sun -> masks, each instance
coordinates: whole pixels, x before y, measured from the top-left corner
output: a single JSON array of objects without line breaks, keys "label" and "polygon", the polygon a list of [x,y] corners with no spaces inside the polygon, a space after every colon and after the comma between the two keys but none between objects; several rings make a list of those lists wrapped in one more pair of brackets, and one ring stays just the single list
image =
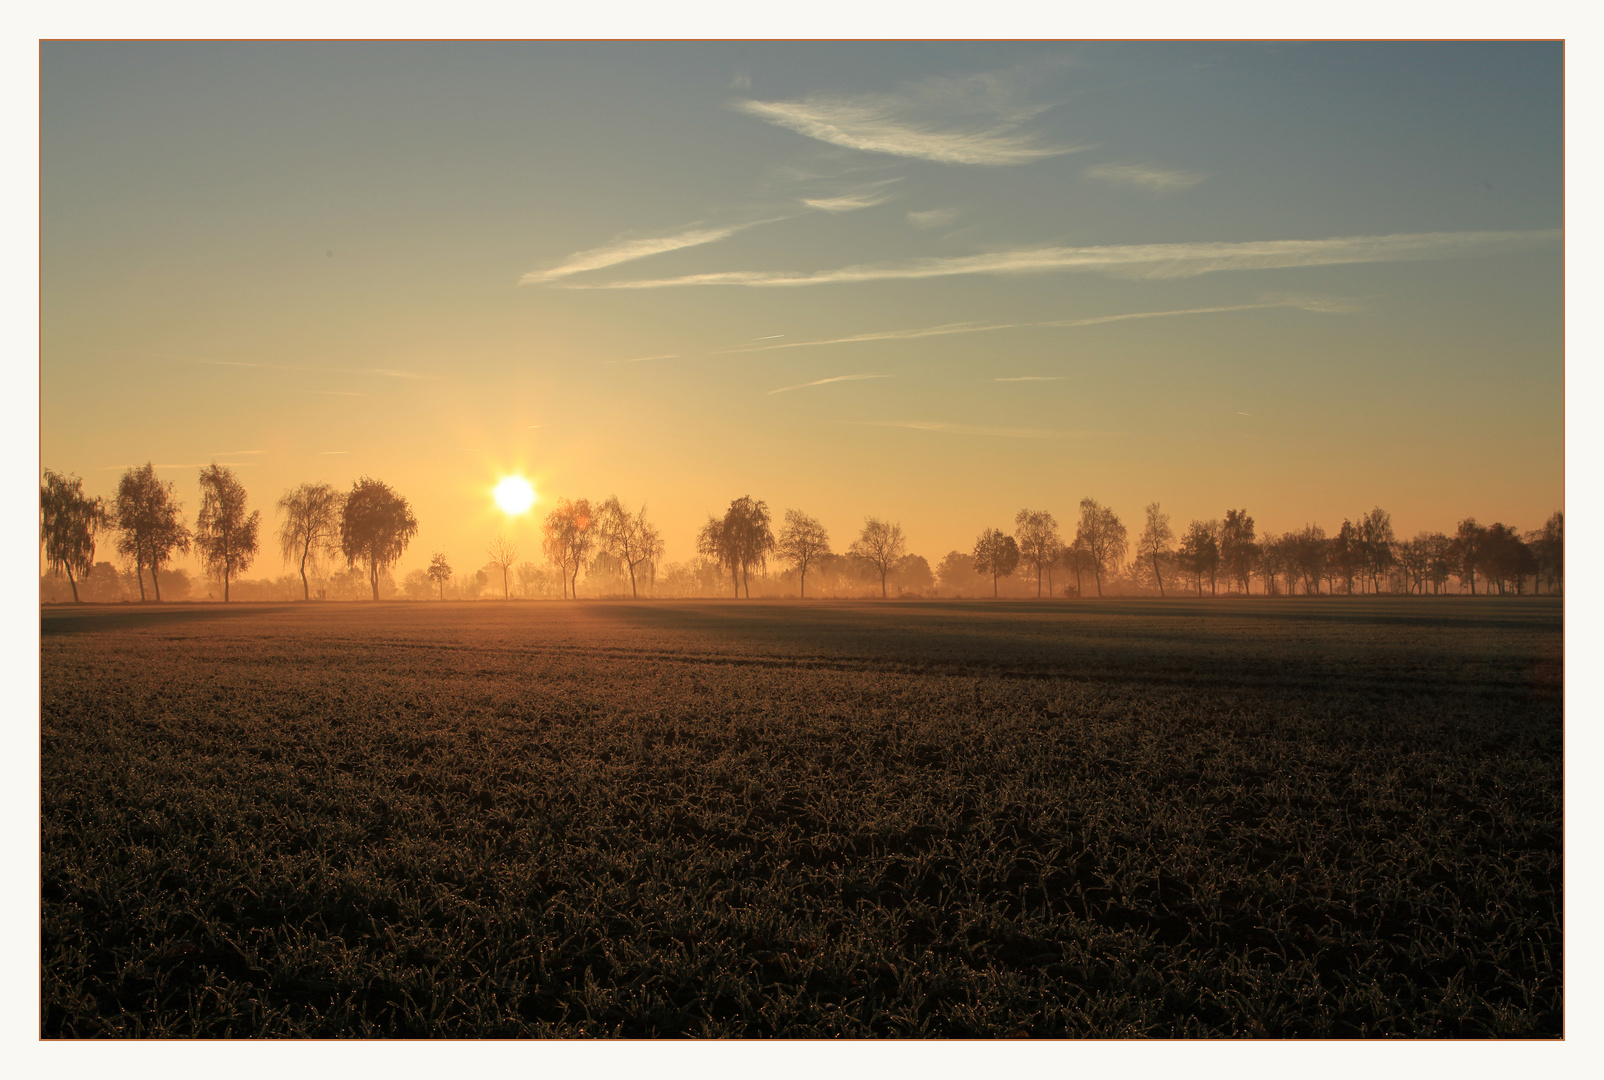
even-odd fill
[{"label": "sun", "polygon": [[527,512],[536,500],[536,494],[531,484],[521,476],[511,476],[501,480],[494,490],[495,501],[507,515],[516,515]]}]

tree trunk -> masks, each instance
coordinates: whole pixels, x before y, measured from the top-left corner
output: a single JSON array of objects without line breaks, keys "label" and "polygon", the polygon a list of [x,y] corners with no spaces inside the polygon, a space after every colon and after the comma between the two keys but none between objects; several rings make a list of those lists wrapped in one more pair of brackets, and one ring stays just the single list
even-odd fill
[{"label": "tree trunk", "polygon": [[370,557],[370,583],[373,601],[377,602],[379,598],[378,593],[378,580],[379,576],[376,558]]},{"label": "tree trunk", "polygon": [[159,566],[154,561],[151,566],[152,574],[153,588],[156,602],[161,603],[161,598],[159,584]]},{"label": "tree trunk", "polygon": [[223,572],[224,600],[225,603],[229,602],[229,570],[227,564],[225,563]]},{"label": "tree trunk", "polygon": [[994,598],[998,598],[998,576],[994,570]]},{"label": "tree trunk", "polygon": [[882,599],[887,599],[887,586],[886,582],[887,576],[886,571],[882,570],[880,575],[882,583]]},{"label": "tree trunk", "polygon": [[140,596],[140,602],[144,602],[146,598],[143,583],[143,565],[136,556],[136,580],[138,585]]},{"label": "tree trunk", "polygon": [[628,563],[631,583],[632,600],[638,599],[634,566],[634,562]]},{"label": "tree trunk", "polygon": [[577,576],[580,568],[578,560],[576,559],[572,580],[572,586],[571,591],[573,599],[577,600]]},{"label": "tree trunk", "polygon": [[1098,596],[1100,598],[1102,597],[1101,584],[1101,565],[1094,565],[1094,579]]},{"label": "tree trunk", "polygon": [[1156,549],[1152,559],[1156,579],[1160,588],[1161,598],[1165,597],[1161,574],[1159,568]]},{"label": "tree trunk", "polygon": [[799,599],[805,599],[805,585],[806,561],[801,563],[800,574],[800,590]]},{"label": "tree trunk", "polygon": [[303,552],[299,567],[300,573],[303,583],[303,600],[309,602],[309,586],[306,574],[306,563],[309,553],[309,543],[307,547]]},{"label": "tree trunk", "polygon": [[74,604],[80,603],[75,582],[70,564],[63,563],[64,569],[69,580]]}]

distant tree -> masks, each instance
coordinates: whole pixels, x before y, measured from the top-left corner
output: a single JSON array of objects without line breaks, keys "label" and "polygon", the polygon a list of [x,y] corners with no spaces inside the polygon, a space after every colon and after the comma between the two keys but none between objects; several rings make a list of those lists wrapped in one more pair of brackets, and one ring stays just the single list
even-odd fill
[{"label": "distant tree", "polygon": [[1430,566],[1430,534],[1422,531],[1413,539],[1396,544],[1396,561],[1405,578],[1407,592],[1424,594]]},{"label": "distant tree", "polygon": [[214,463],[200,470],[199,483],[202,498],[195,529],[194,542],[207,572],[222,582],[224,603],[229,601],[231,577],[249,568],[258,551],[259,510],[246,513],[247,492],[232,470]]},{"label": "distant tree", "polygon": [[380,575],[399,559],[417,530],[418,524],[407,501],[384,483],[364,476],[356,482],[345,498],[342,509],[340,535],[341,548],[350,566],[366,565],[373,601],[379,600]]},{"label": "distant tree", "polygon": [[402,583],[402,589],[410,600],[425,600],[431,585],[431,580],[426,570],[416,569],[406,575]]},{"label": "distant tree", "polygon": [[74,602],[79,602],[78,579],[88,577],[93,569],[97,533],[109,524],[109,516],[102,499],[84,495],[81,479],[75,475],[65,475],[46,469],[40,495],[41,521],[41,540],[48,566],[67,575]]},{"label": "distant tree", "polygon": [[964,596],[983,587],[986,581],[975,571],[973,554],[953,550],[941,559],[935,568],[935,575],[941,588],[955,596]]},{"label": "distant tree", "polygon": [[743,588],[750,599],[749,570],[753,565],[766,568],[767,555],[775,548],[776,543],[770,527],[770,515],[765,502],[745,496],[733,500],[722,519],[710,516],[698,537],[698,551],[731,574],[735,597],[739,598]]},{"label": "distant tree", "polygon": [[1056,520],[1049,512],[1021,509],[1015,518],[1016,532],[1015,537],[1022,561],[1034,568],[1036,574],[1037,598],[1041,596],[1043,571],[1057,559],[1063,545]]},{"label": "distant tree", "polygon": [[1525,539],[1535,561],[1534,578],[1534,591],[1541,593],[1542,582],[1547,579],[1551,593],[1562,580],[1564,564],[1563,512],[1555,511],[1541,529],[1528,533]]},{"label": "distant tree", "polygon": [[1481,561],[1487,531],[1478,524],[1474,518],[1468,518],[1459,522],[1450,551],[1450,559],[1462,582],[1467,582],[1472,596],[1476,594],[1476,573]]},{"label": "distant tree", "polygon": [[1067,571],[1074,574],[1076,582],[1075,587],[1075,596],[1083,596],[1083,575],[1094,573],[1094,558],[1078,535],[1076,540],[1063,548],[1060,560]]},{"label": "distant tree", "polygon": [[799,572],[799,593],[801,598],[805,598],[805,586],[808,567],[824,556],[832,555],[827,530],[818,519],[797,510],[787,510],[776,548],[777,554]]},{"label": "distant tree", "polygon": [[1099,598],[1102,594],[1102,579],[1105,571],[1114,571],[1122,564],[1129,545],[1125,526],[1111,508],[1105,507],[1088,497],[1080,502],[1081,515],[1077,530],[1076,544],[1088,554]]},{"label": "distant tree", "polygon": [[1330,545],[1323,528],[1317,525],[1306,525],[1302,531],[1294,535],[1292,550],[1295,565],[1303,578],[1305,595],[1319,594],[1321,580],[1325,573]]},{"label": "distant tree", "polygon": [[866,519],[859,536],[849,547],[847,555],[862,560],[874,569],[879,577],[883,599],[887,597],[887,578],[893,568],[906,553],[906,543],[899,523],[887,523],[873,517]]},{"label": "distant tree", "polygon": [[1243,509],[1232,509],[1227,511],[1218,536],[1222,564],[1229,579],[1240,584],[1243,594],[1247,595],[1250,590],[1250,583],[1256,560],[1262,555],[1262,549],[1256,542],[1254,519]]},{"label": "distant tree", "polygon": [[325,559],[339,553],[339,535],[343,496],[330,484],[306,482],[285,491],[277,503],[277,508],[284,518],[277,534],[284,563],[298,563],[303,590],[303,600],[310,600],[310,593],[307,573],[309,565],[315,573]]},{"label": "distant tree", "polygon": [[174,484],[157,480],[153,464],[148,462],[145,466],[128,469],[120,478],[115,504],[115,517],[121,534],[117,543],[118,552],[133,559],[141,600],[145,599],[142,570],[150,568],[156,601],[161,602],[159,571],[170,560],[174,552],[189,552],[192,537],[181,516],[181,505],[174,497]]},{"label": "distant tree", "polygon": [[899,591],[926,594],[932,591],[935,585],[935,576],[926,559],[922,556],[915,554],[907,554],[898,560],[892,571],[891,578],[898,585]]},{"label": "distant tree", "polygon": [[658,530],[647,521],[644,504],[636,514],[631,514],[619,501],[616,496],[611,496],[597,508],[598,528],[603,548],[628,570],[632,598],[638,598],[636,576],[638,567],[653,567],[664,553],[664,544]]},{"label": "distant tree", "polygon": [[1512,589],[1518,593],[1520,580],[1533,561],[1530,551],[1514,528],[1496,522],[1485,529],[1481,563],[1488,586],[1488,593],[1495,586],[1501,596]]},{"label": "distant tree", "polygon": [[517,575],[520,585],[521,595],[527,598],[533,595],[536,587],[540,585],[543,572],[535,563],[526,560],[518,564]]},{"label": "distant tree", "polygon": [[587,499],[572,500],[562,499],[547,517],[543,526],[543,550],[549,562],[561,570],[564,581],[564,598],[571,596],[577,600],[577,577],[595,540],[596,517]]},{"label": "distant tree", "polygon": [[1363,556],[1359,531],[1346,517],[1336,535],[1328,540],[1325,570],[1331,579],[1330,592],[1335,595],[1337,580],[1345,582],[1347,594],[1352,594],[1354,577],[1363,569]]},{"label": "distant tree", "polygon": [[997,583],[999,578],[1012,575],[1020,560],[1020,552],[1016,540],[995,528],[987,528],[977,539],[972,555],[975,572],[992,578],[994,598],[998,595]]},{"label": "distant tree", "polygon": [[1212,576],[1217,569],[1220,561],[1218,541],[1211,523],[1193,519],[1182,539],[1177,560],[1182,569],[1193,578],[1198,597],[1202,595],[1201,583],[1204,578]]},{"label": "distant tree", "polygon": [[443,602],[443,592],[444,584],[452,577],[452,569],[443,553],[437,552],[433,554],[431,562],[426,572],[428,578],[435,582],[439,591],[439,597]]},{"label": "distant tree", "polygon": [[1286,570],[1286,562],[1283,556],[1284,546],[1280,537],[1273,533],[1266,532],[1256,545],[1258,549],[1256,569],[1264,584],[1265,595],[1275,595],[1279,593],[1277,578]]},{"label": "distant tree", "polygon": [[503,578],[504,599],[510,599],[509,572],[516,562],[518,554],[516,547],[499,534],[486,550],[490,561],[488,565],[494,568]]},{"label": "distant tree", "polygon": [[1173,533],[1169,524],[1170,516],[1161,512],[1160,503],[1154,502],[1145,507],[1146,522],[1144,530],[1138,542],[1138,554],[1150,562],[1162,598],[1164,593],[1160,560],[1172,554]]},{"label": "distant tree", "polygon": [[1376,506],[1359,522],[1359,535],[1362,567],[1370,579],[1372,592],[1380,592],[1380,580],[1396,565],[1395,546],[1397,542],[1393,530],[1390,514]]},{"label": "distant tree", "polygon": [[1427,535],[1429,555],[1428,568],[1428,579],[1432,585],[1434,594],[1439,594],[1446,591],[1448,580],[1455,572],[1455,552],[1454,539],[1440,532],[1434,532]]},{"label": "distant tree", "polygon": [[109,561],[95,562],[83,581],[81,591],[85,600],[93,602],[114,602],[124,599],[124,592],[118,571]]}]

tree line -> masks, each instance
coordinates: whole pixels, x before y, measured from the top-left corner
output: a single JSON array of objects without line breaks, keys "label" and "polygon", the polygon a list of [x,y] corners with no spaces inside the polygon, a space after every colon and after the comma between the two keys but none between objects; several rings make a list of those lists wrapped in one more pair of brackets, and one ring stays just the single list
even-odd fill
[{"label": "tree line", "polygon": [[[410,598],[480,595],[498,583],[505,600],[516,577],[522,594],[578,598],[580,574],[637,598],[642,581],[671,596],[717,594],[751,598],[754,573],[772,594],[768,571],[774,561],[804,599],[821,574],[834,591],[927,594],[1000,595],[1003,582],[1024,580],[1036,597],[1103,595],[1107,585],[1124,592],[1193,595],[1259,592],[1263,594],[1447,593],[1451,580],[1470,592],[1558,591],[1563,581],[1563,513],[1556,511],[1540,529],[1524,533],[1500,522],[1460,521],[1454,533],[1422,532],[1405,541],[1394,536],[1390,515],[1378,507],[1328,534],[1320,525],[1260,535],[1246,509],[1230,509],[1219,519],[1191,521],[1179,534],[1158,502],[1146,505],[1136,542],[1115,510],[1085,497],[1070,535],[1049,511],[1021,509],[1010,532],[988,526],[968,552],[952,551],[935,566],[909,551],[900,524],[869,516],[844,552],[833,551],[828,530],[817,517],[789,508],[777,525],[766,503],[747,495],[733,500],[722,515],[710,515],[696,536],[696,561],[663,568],[664,541],[642,506],[632,511],[614,496],[594,505],[587,499],[560,499],[541,523],[541,553],[549,570],[520,559],[516,546],[500,535],[488,545],[484,567],[458,579],[444,552],[433,552],[429,568],[408,574],[400,589]],[[41,541],[49,568],[65,577],[75,602],[80,581],[94,569],[97,541],[108,532],[131,568],[143,601],[147,575],[156,601],[174,555],[194,550],[228,602],[232,583],[259,557],[260,511],[248,510],[246,489],[230,469],[214,463],[199,470],[200,507],[192,529],[186,524],[173,482],[159,481],[150,463],[124,471],[112,501],[86,496],[79,478],[45,470],[41,493]],[[374,601],[396,589],[391,572],[419,528],[407,500],[381,481],[363,476],[345,492],[325,483],[301,483],[277,500],[279,553],[298,578],[302,599],[311,599],[311,576],[342,562],[341,594],[351,595],[357,583]]]}]

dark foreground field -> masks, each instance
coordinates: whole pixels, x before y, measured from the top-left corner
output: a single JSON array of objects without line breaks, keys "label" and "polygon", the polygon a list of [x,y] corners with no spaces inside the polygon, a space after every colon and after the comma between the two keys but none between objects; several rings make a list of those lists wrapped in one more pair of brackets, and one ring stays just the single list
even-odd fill
[{"label": "dark foreground field", "polygon": [[814,604],[419,604],[51,610],[42,615],[42,1032],[47,1036],[130,1035],[1558,1036],[1562,1022],[1561,607],[1548,599],[1289,599],[1245,602]]}]

